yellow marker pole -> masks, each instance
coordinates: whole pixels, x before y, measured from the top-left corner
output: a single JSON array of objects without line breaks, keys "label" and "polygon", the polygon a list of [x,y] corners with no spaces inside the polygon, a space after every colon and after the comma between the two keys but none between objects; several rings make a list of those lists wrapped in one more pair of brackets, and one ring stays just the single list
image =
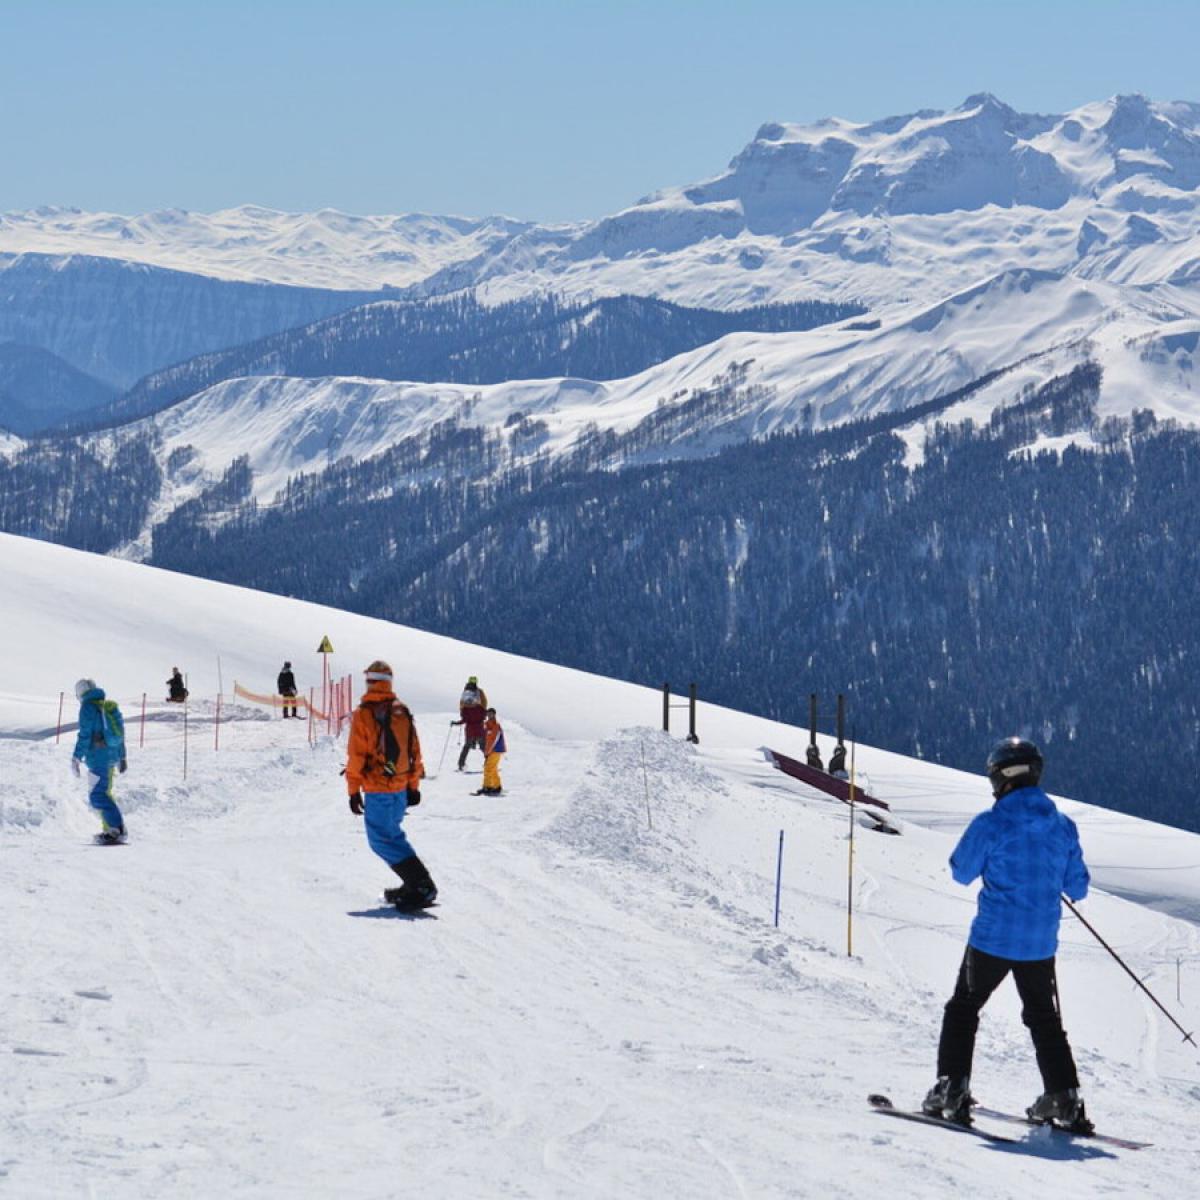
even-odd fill
[{"label": "yellow marker pole", "polygon": [[850,824],[848,862],[847,925],[847,955],[852,957],[853,880],[854,866],[855,810],[855,753],[856,745],[852,739],[849,798]]}]

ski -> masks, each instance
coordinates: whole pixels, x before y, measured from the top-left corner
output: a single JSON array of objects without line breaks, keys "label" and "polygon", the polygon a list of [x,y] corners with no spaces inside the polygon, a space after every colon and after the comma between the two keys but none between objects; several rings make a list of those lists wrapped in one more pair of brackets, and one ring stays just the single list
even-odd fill
[{"label": "ski", "polygon": [[970,1125],[961,1124],[937,1117],[931,1116],[920,1111],[905,1110],[896,1108],[888,1097],[878,1094],[873,1094],[868,1097],[868,1102],[876,1113],[972,1135],[992,1143],[1011,1144],[1019,1144],[1019,1140]]},{"label": "ski", "polygon": [[1057,1133],[1072,1137],[1078,1137],[1124,1149],[1135,1150],[1152,1147],[1152,1143],[1141,1142],[1095,1132],[1089,1133],[1078,1132],[1052,1123],[1035,1121],[1026,1116],[1008,1113],[982,1106],[975,1105],[972,1112],[989,1119],[1036,1128],[1049,1128]]}]

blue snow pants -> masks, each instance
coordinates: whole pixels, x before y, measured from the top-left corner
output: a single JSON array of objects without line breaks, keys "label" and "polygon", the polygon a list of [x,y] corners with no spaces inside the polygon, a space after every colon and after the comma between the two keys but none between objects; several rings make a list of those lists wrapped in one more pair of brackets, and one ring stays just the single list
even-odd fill
[{"label": "blue snow pants", "polygon": [[370,848],[390,866],[415,856],[415,851],[403,831],[402,824],[407,808],[407,791],[384,793],[364,792],[364,821]]},{"label": "blue snow pants", "polygon": [[123,817],[112,796],[112,786],[116,768],[112,764],[99,767],[98,772],[89,765],[88,778],[90,786],[89,795],[89,805],[99,813],[105,831],[124,829]]}]

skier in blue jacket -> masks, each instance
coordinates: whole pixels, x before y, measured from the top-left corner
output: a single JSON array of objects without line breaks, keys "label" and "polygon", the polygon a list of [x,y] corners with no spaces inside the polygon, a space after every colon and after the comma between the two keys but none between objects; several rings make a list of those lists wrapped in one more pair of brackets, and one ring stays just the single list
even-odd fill
[{"label": "skier in blue jacket", "polygon": [[101,816],[102,830],[95,840],[103,844],[114,844],[125,840],[126,832],[123,817],[113,798],[112,787],[115,772],[124,773],[127,767],[124,739],[124,723],[117,703],[106,699],[104,691],[90,677],[77,681],[75,691],[80,703],[78,733],[71,766],[74,773],[79,778],[82,764],[86,763],[88,771],[89,803]]},{"label": "skier in blue jacket", "polygon": [[946,1003],[938,1051],[938,1080],[923,1102],[925,1113],[970,1124],[970,1075],[980,1011],[999,984],[1011,971],[1022,1002],[1022,1019],[1031,1033],[1044,1091],[1026,1113],[1032,1120],[1057,1124],[1081,1133],[1092,1131],[1080,1094],[1076,1067],[1059,1012],[1055,967],[1062,892],[1076,902],[1087,895],[1089,880],[1076,828],[1038,785],[1044,761],[1035,744],[1013,736],[997,744],[986,765],[996,803],[973,819],[949,859],[954,880],[966,886],[982,876],[983,884],[953,997]]}]

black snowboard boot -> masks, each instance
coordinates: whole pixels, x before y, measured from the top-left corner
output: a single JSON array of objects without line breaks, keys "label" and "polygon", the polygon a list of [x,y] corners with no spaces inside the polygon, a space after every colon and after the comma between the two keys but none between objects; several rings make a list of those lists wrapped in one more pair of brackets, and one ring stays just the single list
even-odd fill
[{"label": "black snowboard boot", "polygon": [[1089,1134],[1094,1132],[1094,1126],[1087,1117],[1084,1104],[1077,1088],[1073,1088],[1053,1093],[1044,1093],[1025,1111],[1028,1118],[1034,1122],[1054,1124],[1075,1133]]},{"label": "black snowboard boot", "polygon": [[942,1076],[928,1093],[922,1104],[922,1111],[927,1115],[936,1117],[960,1124],[968,1125],[972,1123],[970,1108],[973,1100],[970,1094],[970,1082],[968,1077],[953,1081],[949,1076]]},{"label": "black snowboard boot", "polygon": [[391,869],[403,880],[403,887],[394,889],[386,889],[384,893],[385,899],[400,909],[408,911],[425,908],[434,904],[438,895],[437,888],[422,861],[416,855],[391,865]]}]

